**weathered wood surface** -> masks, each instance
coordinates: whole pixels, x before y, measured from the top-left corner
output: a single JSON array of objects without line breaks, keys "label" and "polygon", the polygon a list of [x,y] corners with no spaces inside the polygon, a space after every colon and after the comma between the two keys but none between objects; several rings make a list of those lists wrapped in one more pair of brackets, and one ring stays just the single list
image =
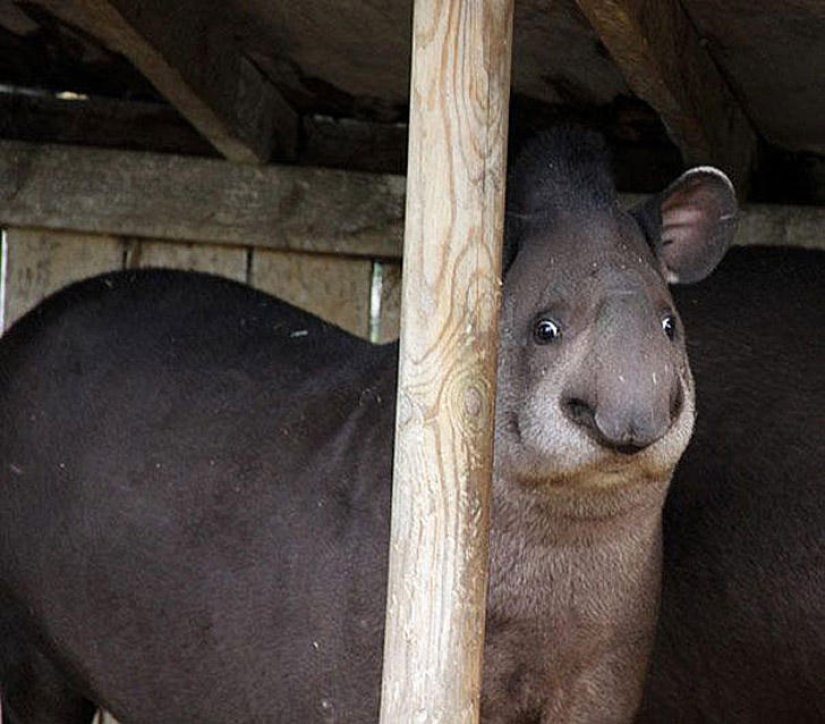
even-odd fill
[{"label": "weathered wood surface", "polygon": [[513,6],[512,0],[492,0],[482,3],[457,0],[417,0],[414,5],[409,157],[405,235],[405,251],[387,615],[381,713],[381,722],[473,722],[478,720],[484,628],[497,339]]},{"label": "weathered wood surface", "polygon": [[[36,227],[165,240],[225,244],[393,259],[401,258],[405,193],[403,176],[275,166],[252,169],[217,160],[0,141],[0,226]],[[751,204],[743,207],[736,245],[775,245],[780,243],[825,249],[825,208]],[[624,196],[628,203],[640,197]]]},{"label": "weathered wood surface", "polygon": [[8,231],[6,235],[7,246],[4,291],[4,329],[48,295],[69,283],[90,276],[122,267],[125,253],[125,246],[122,240],[112,237],[79,237],[75,234],[69,234],[39,230],[13,230]]},{"label": "weathered wood surface", "polygon": [[302,254],[262,250],[255,250],[251,260],[249,283],[253,286],[274,295],[323,318],[362,338],[368,338],[369,332],[371,261],[364,259],[355,259],[313,254]]},{"label": "weathered wood surface", "polygon": [[713,163],[724,169],[733,179],[741,198],[745,197],[756,147],[756,137],[744,113],[702,44],[690,20],[678,0],[575,0],[616,62],[631,89],[655,109],[689,164]]},{"label": "weathered wood surface", "polygon": [[[161,242],[149,240],[42,230],[11,229],[7,234],[5,275],[2,287],[4,310],[4,322],[1,331],[51,293],[76,280],[104,272],[127,268],[159,267],[207,272],[249,284],[286,300],[363,338],[369,338],[370,332],[372,261],[362,258],[271,251],[251,248]],[[383,341],[398,338],[397,302],[389,307],[390,321],[386,323]]]},{"label": "weathered wood surface", "polygon": [[258,68],[238,51],[227,21],[224,4],[184,0],[173,3],[151,0],[137,4],[123,0],[39,0],[43,5],[67,22],[83,29],[129,59],[158,90],[229,160],[252,163],[265,162],[271,157],[273,140],[279,138],[282,155],[294,155],[297,138],[298,117]]},{"label": "weathered wood surface", "polygon": [[215,245],[204,245],[189,243],[178,244],[143,240],[128,240],[125,261],[125,268],[141,268],[158,267],[189,270],[215,274],[241,282],[248,282],[248,256],[252,252],[241,247],[223,247]]},{"label": "weathered wood surface", "polygon": [[791,246],[825,250],[825,207],[784,206],[780,205],[752,205],[745,208],[741,214],[738,228],[734,243],[740,245]]},{"label": "weathered wood surface", "polygon": [[402,177],[305,168],[271,166],[260,168],[237,165],[218,160],[186,158],[160,154],[121,152],[0,141],[0,226],[39,227],[178,241],[190,241],[393,258],[400,255],[404,201],[404,181]]}]

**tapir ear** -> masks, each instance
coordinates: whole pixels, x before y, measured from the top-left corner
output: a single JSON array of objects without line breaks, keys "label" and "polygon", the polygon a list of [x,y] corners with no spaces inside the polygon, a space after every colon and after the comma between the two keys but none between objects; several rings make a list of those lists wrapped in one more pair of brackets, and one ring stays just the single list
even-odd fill
[{"label": "tapir ear", "polygon": [[724,173],[712,167],[697,167],[686,172],[666,189],[632,211],[646,233],[670,283],[690,283],[698,281],[710,274],[723,257],[733,238],[737,220],[737,202],[733,185]]}]

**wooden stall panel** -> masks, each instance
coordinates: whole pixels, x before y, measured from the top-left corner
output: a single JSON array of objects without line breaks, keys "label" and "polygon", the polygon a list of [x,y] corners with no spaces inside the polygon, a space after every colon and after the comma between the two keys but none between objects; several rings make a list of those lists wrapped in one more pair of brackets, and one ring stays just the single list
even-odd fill
[{"label": "wooden stall panel", "polygon": [[7,257],[5,273],[5,300],[3,325],[5,330],[17,319],[51,293],[74,281],[108,271],[122,268],[125,251],[124,242],[116,237],[41,230],[10,229],[6,232],[7,246]]},{"label": "wooden stall panel", "polygon": [[129,242],[125,265],[129,268],[140,268],[157,267],[190,270],[215,274],[241,282],[246,282],[248,249],[241,247],[227,247],[189,243],[171,243],[135,240]]},{"label": "wooden stall panel", "polygon": [[330,256],[262,250],[254,250],[251,263],[249,281],[252,286],[274,295],[310,312],[356,335],[367,338],[369,334],[369,307],[372,264],[369,260]]}]

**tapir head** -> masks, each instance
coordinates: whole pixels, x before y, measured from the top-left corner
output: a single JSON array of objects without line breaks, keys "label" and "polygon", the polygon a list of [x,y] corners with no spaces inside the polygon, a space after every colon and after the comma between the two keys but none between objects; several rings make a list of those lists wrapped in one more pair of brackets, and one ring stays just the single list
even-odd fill
[{"label": "tapir head", "polygon": [[516,165],[509,187],[497,409],[496,465],[519,478],[538,482],[604,485],[622,481],[631,467],[655,478],[668,478],[690,438],[694,417],[694,396],[681,323],[667,284],[699,281],[711,271],[723,256],[735,229],[736,199],[730,182],[721,171],[706,167],[689,170],[664,191],[636,209],[627,212],[620,206],[607,166],[601,140],[597,136],[568,130],[552,132],[527,147]]}]

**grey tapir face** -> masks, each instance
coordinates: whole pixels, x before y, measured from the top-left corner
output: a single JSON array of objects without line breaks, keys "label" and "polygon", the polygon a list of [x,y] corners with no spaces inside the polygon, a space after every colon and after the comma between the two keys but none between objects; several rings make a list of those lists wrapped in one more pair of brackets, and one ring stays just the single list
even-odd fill
[{"label": "grey tapir face", "polygon": [[703,168],[688,172],[668,189],[634,212],[623,211],[612,195],[570,200],[548,214],[523,212],[515,245],[519,249],[506,275],[502,308],[496,452],[498,469],[523,480],[554,484],[610,485],[627,479],[629,465],[647,479],[667,477],[688,443],[694,420],[693,386],[684,345],[684,333],[666,281],[697,281],[712,270],[724,254],[734,227],[737,203],[729,180],[717,169]]}]

